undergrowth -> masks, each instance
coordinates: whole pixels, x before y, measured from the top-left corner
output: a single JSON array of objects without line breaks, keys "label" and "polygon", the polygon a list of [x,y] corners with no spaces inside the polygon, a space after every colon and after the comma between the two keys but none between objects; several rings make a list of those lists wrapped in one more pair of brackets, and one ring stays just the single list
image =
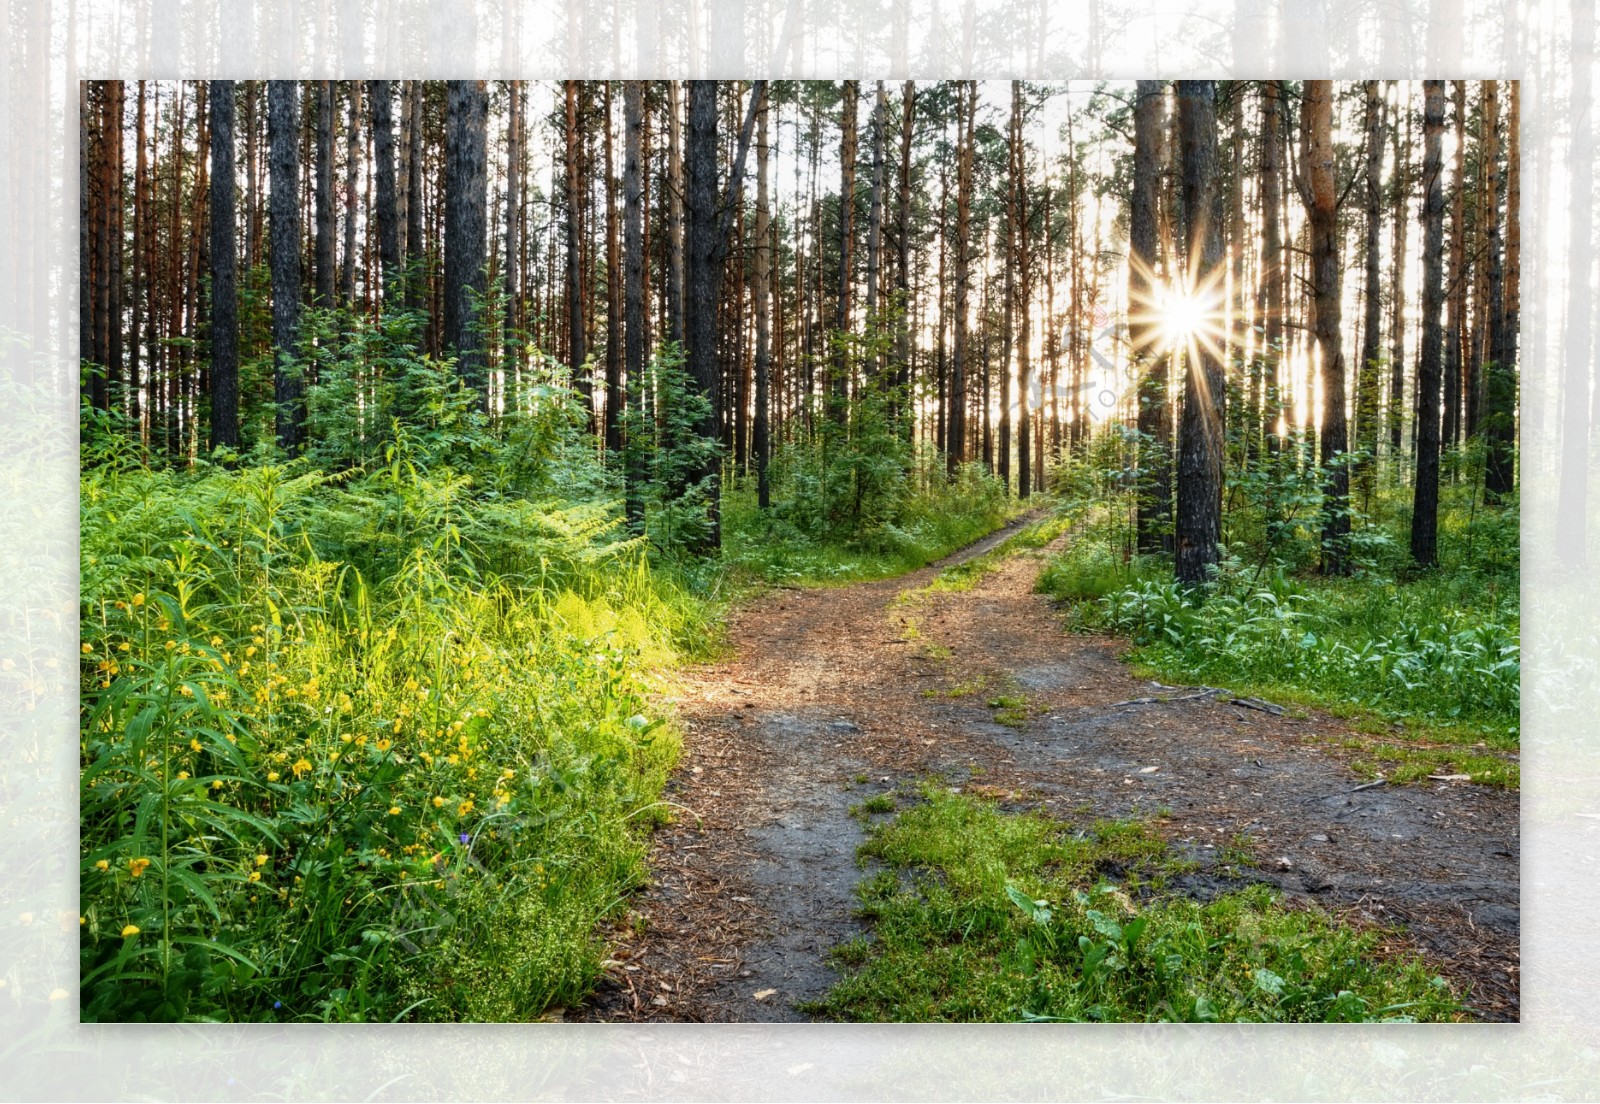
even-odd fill
[{"label": "undergrowth", "polygon": [[1203,903],[1169,892],[1163,883],[1172,861],[1160,839],[1137,822],[1100,822],[1078,828],[1038,813],[1006,814],[990,802],[929,785],[922,802],[871,828],[860,855],[886,867],[859,887],[863,915],[872,922],[872,936],[843,945],[834,954],[847,976],[810,1011],[837,1019],[885,1021],[1298,1021],[1453,1020],[1465,1017],[1463,1007],[1446,982],[1414,959],[1381,954],[1382,932],[1345,926],[1316,909],[1287,908],[1261,885]]}]

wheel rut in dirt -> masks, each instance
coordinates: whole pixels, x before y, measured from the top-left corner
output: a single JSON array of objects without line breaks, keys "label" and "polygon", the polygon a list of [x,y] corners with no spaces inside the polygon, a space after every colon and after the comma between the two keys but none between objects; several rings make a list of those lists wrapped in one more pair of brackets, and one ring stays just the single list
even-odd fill
[{"label": "wheel rut in dirt", "polygon": [[[1177,884],[1201,898],[1261,880],[1362,921],[1396,925],[1441,973],[1471,986],[1471,1004],[1486,1019],[1518,1018],[1520,829],[1518,794],[1458,782],[1401,787],[1367,785],[1342,760],[1337,720],[1281,715],[1137,679],[1119,659],[1121,643],[1062,630],[1060,614],[1033,588],[1043,552],[1006,557],[965,592],[925,589],[941,568],[984,554],[1020,528],[1026,518],[941,562],[900,578],[837,588],[771,591],[730,618],[730,658],[688,671],[676,704],[685,725],[685,754],[666,795],[686,810],[652,840],[652,883],[640,896],[586,1017],[604,1019],[760,1021],[809,1019],[799,1006],[823,996],[838,979],[827,951],[868,931],[854,915],[864,817],[851,811],[876,794],[931,778],[1075,821],[1142,816],[1197,866]],[[1228,866],[1223,854],[1250,853],[1253,866]]]}]

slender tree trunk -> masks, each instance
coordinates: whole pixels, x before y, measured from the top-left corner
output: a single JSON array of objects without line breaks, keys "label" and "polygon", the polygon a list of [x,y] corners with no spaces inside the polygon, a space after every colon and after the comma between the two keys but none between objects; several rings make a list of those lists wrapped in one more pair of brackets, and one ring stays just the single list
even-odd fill
[{"label": "slender tree trunk", "polygon": [[1134,156],[1131,201],[1127,300],[1130,350],[1137,377],[1140,489],[1136,506],[1137,548],[1142,553],[1153,554],[1164,550],[1163,532],[1170,524],[1170,458],[1163,430],[1166,422],[1166,359],[1159,347],[1159,328],[1157,324],[1156,277],[1159,248],[1157,209],[1161,160],[1164,96],[1163,81],[1142,79],[1137,85],[1134,115]]},{"label": "slender tree trunk", "polygon": [[1444,363],[1444,408],[1443,445],[1453,447],[1459,445],[1461,438],[1464,358],[1462,333],[1466,317],[1467,276],[1465,218],[1466,177],[1464,164],[1466,140],[1465,117],[1465,80],[1452,81],[1452,103],[1454,142],[1451,205],[1450,257],[1447,291],[1448,316],[1446,325]]},{"label": "slender tree trunk", "polygon": [[1425,80],[1424,89],[1423,213],[1422,340],[1418,372],[1417,439],[1416,472],[1410,547],[1413,558],[1420,566],[1431,566],[1437,559],[1437,522],[1439,478],[1441,371],[1442,366],[1443,234],[1443,186],[1442,135],[1444,123],[1444,80]]},{"label": "slender tree trunk", "polygon": [[371,123],[376,164],[376,210],[379,245],[379,259],[385,304],[391,307],[398,303],[400,259],[400,227],[397,207],[395,149],[393,129],[392,82],[385,80],[369,81],[369,97],[372,115]]},{"label": "slender tree trunk", "polygon": [[[717,412],[720,406],[720,379],[716,350],[717,244],[716,210],[717,196],[716,163],[717,146],[716,81],[694,80],[688,82],[688,119],[684,145],[684,328],[689,376],[709,406],[694,428],[706,442],[718,439]],[[720,457],[714,454],[702,471],[693,474],[708,482],[709,529],[701,551],[720,547]]]},{"label": "slender tree trunk", "polygon": [[273,314],[275,429],[279,447],[292,456],[301,450],[304,415],[301,369],[296,360],[300,307],[301,276],[298,137],[298,95],[295,81],[268,81],[268,130],[270,182],[270,250]]},{"label": "slender tree trunk", "polygon": [[352,304],[354,292],[358,182],[362,153],[360,129],[361,107],[361,81],[346,82],[349,101],[347,105],[345,222],[343,237],[343,253],[339,275],[339,300],[346,305]]},{"label": "slender tree trunk", "polygon": [[[507,136],[507,173],[505,229],[505,262],[503,268],[503,285],[504,305],[502,371],[504,393],[513,396],[522,366],[518,331],[520,295],[522,186],[526,145],[522,103],[524,92],[523,81],[508,81],[509,114]],[[514,409],[514,401],[505,402],[507,410]]]},{"label": "slender tree trunk", "polygon": [[593,417],[591,383],[583,366],[587,357],[582,274],[581,225],[580,138],[578,100],[578,81],[564,81],[565,93],[564,195],[566,238],[566,298],[569,368],[574,382],[583,396],[586,417]]},{"label": "slender tree trunk", "polygon": [[[1189,585],[1205,582],[1220,556],[1225,400],[1224,364],[1208,341],[1188,352],[1178,471],[1175,568],[1178,580]],[[1217,138],[1214,108],[1215,89],[1212,81],[1178,81],[1178,102],[1183,164],[1183,204],[1189,264],[1196,286],[1207,287],[1219,278],[1224,256],[1216,176]]]},{"label": "slender tree trunk", "polygon": [[1363,454],[1352,473],[1364,499],[1369,501],[1372,488],[1372,471],[1378,443],[1379,399],[1379,362],[1381,357],[1382,299],[1381,273],[1382,175],[1384,148],[1384,108],[1380,80],[1367,80],[1365,84],[1366,162],[1365,183],[1366,213],[1364,306],[1361,353],[1357,367],[1354,434],[1356,449]]},{"label": "slender tree trunk", "polygon": [[144,194],[148,177],[146,154],[146,92],[145,81],[139,80],[138,87],[136,133],[136,162],[133,186],[134,221],[131,255],[133,266],[131,297],[131,334],[129,354],[129,416],[133,422],[136,434],[140,434],[141,418],[141,388],[142,302],[147,275],[144,263],[144,239],[146,219]]},{"label": "slender tree trunk", "polygon": [[[644,370],[647,346],[644,315],[645,292],[644,281],[645,263],[643,181],[646,175],[642,145],[645,109],[643,81],[625,81],[624,86],[624,180],[623,184],[624,290],[624,367],[627,385],[641,414],[645,409],[646,384]],[[628,446],[627,490],[625,505],[630,530],[642,532],[644,516],[644,487],[645,479],[643,441],[629,441]]]},{"label": "slender tree trunk", "polygon": [[760,92],[757,146],[757,186],[753,288],[755,327],[755,404],[754,445],[759,509],[766,510],[771,506],[769,474],[770,365],[771,361],[769,307],[771,288],[770,260],[771,228],[768,187],[768,129],[769,93],[765,85]]},{"label": "slender tree trunk", "polygon": [[[1392,458],[1398,460],[1402,454],[1403,442],[1404,387],[1406,299],[1405,280],[1408,214],[1411,185],[1409,164],[1411,128],[1409,99],[1399,82],[1394,82],[1396,93],[1396,119],[1392,135],[1393,153],[1395,162],[1393,204],[1393,281],[1391,286],[1390,381],[1388,408],[1389,451]],[[1402,119],[1406,137],[1402,140]]]},{"label": "slender tree trunk", "polygon": [[1031,259],[1029,247],[1029,222],[1026,148],[1023,137],[1023,102],[1021,81],[1013,81],[1014,152],[1013,199],[1015,210],[1013,227],[1019,297],[1015,308],[1020,329],[1017,347],[1018,365],[1018,494],[1021,499],[1029,498],[1032,490],[1031,439],[1032,419],[1031,396],[1032,371],[1031,360]]},{"label": "slender tree trunk", "polygon": [[[882,80],[876,83],[876,94],[872,119],[872,158],[873,176],[869,203],[866,306],[869,324],[875,332],[880,326],[879,284],[881,267],[881,245],[885,174],[884,133],[887,111],[887,100]],[[880,366],[876,355],[872,366],[875,370]]]},{"label": "slender tree trunk", "polygon": [[1320,352],[1323,399],[1320,450],[1324,467],[1322,571],[1333,576],[1348,573],[1349,503],[1349,469],[1344,457],[1348,450],[1343,359],[1340,328],[1341,314],[1334,146],[1332,140],[1332,81],[1306,81],[1303,111],[1303,155],[1301,193],[1307,210],[1311,240],[1312,287],[1315,305],[1315,334]]},{"label": "slender tree trunk", "polygon": [[912,150],[914,134],[916,95],[915,82],[908,80],[903,84],[901,111],[901,141],[896,223],[896,291],[897,297],[895,408],[908,440],[914,432],[914,406],[911,393],[911,332],[910,259]]},{"label": "slender tree trunk", "polygon": [[[1520,285],[1520,81],[1506,81],[1507,112],[1505,122],[1506,167],[1505,176],[1504,272],[1498,296],[1493,287],[1497,264],[1497,248],[1491,237],[1491,359],[1486,378],[1485,413],[1486,462],[1484,487],[1486,501],[1498,501],[1510,493],[1514,486],[1516,431],[1516,383]],[[1491,221],[1491,232],[1498,227],[1498,219]],[[1495,202],[1495,192],[1491,191],[1491,202]]]},{"label": "slender tree trunk", "polygon": [[958,112],[960,116],[958,131],[957,211],[954,345],[949,392],[947,474],[954,478],[958,465],[966,459],[965,421],[967,356],[969,343],[968,324],[971,218],[973,187],[973,134],[977,95],[976,82],[968,81],[964,90],[958,88]]},{"label": "slender tree trunk", "polygon": [[622,448],[622,414],[624,405],[622,371],[622,268],[614,159],[612,94],[611,81],[604,83],[604,155],[606,208],[607,288],[606,410],[604,424],[606,449],[613,454]]},{"label": "slender tree trunk", "polygon": [[406,206],[403,216],[405,231],[406,302],[409,309],[421,310],[427,300],[428,280],[423,268],[426,249],[423,227],[424,214],[423,177],[423,144],[422,103],[424,88],[422,82],[408,81],[406,149]]},{"label": "slender tree trunk", "polygon": [[668,133],[666,207],[666,251],[668,259],[665,282],[667,335],[669,340],[681,344],[686,342],[684,323],[685,268],[684,215],[684,169],[682,149],[683,114],[679,81],[668,80]]},{"label": "slender tree trunk", "polygon": [[211,152],[210,243],[212,311],[211,318],[211,424],[213,448],[239,448],[238,405],[238,331],[236,307],[235,251],[234,81],[214,80],[210,83],[211,109]]},{"label": "slender tree trunk", "polygon": [[458,358],[456,370],[466,385],[474,391],[481,409],[487,410],[487,387],[483,324],[480,316],[486,288],[487,177],[486,168],[487,93],[483,81],[449,81],[447,104],[443,314],[442,347]]},{"label": "slender tree trunk", "polygon": [[316,81],[317,114],[315,136],[315,306],[332,307],[334,300],[336,269],[334,183],[334,124],[333,81]]},{"label": "slender tree trunk", "polygon": [[834,330],[836,344],[831,392],[834,405],[833,416],[843,423],[847,416],[846,401],[850,393],[850,361],[845,336],[851,328],[851,287],[857,147],[857,112],[858,82],[846,80],[843,84],[843,96],[841,104],[841,142],[840,149],[841,187],[839,205],[839,266]]}]

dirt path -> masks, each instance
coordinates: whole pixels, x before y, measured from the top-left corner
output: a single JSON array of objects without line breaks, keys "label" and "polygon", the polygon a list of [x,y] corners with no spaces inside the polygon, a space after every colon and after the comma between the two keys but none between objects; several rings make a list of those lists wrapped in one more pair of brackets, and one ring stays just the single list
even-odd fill
[{"label": "dirt path", "polygon": [[[940,568],[979,555],[1015,531],[1014,525],[937,565],[898,579],[831,589],[774,591],[739,612],[730,623],[731,659],[689,672],[678,707],[686,723],[685,755],[667,796],[692,811],[656,834],[651,860],[656,882],[640,897],[588,1015],[592,1018],[731,1021],[807,1019],[794,1005],[823,995],[838,978],[825,959],[829,949],[864,930],[853,914],[862,826],[848,811],[871,795],[937,775],[950,784],[999,796],[1011,807],[1039,806],[1072,820],[1157,814],[1161,832],[1200,864],[1184,888],[1202,897],[1243,884],[1219,870],[1218,851],[1247,838],[1257,866],[1245,875],[1360,918],[1395,924],[1447,975],[1472,984],[1474,1006],[1488,1019],[1518,1016],[1519,804],[1517,794],[1457,783],[1364,787],[1329,743],[1339,724],[1324,717],[1295,719],[1203,698],[1134,705],[1130,699],[1184,696],[1134,677],[1118,659],[1118,641],[1061,631],[1059,614],[1032,587],[1042,562],[1039,553],[1012,556],[969,591],[897,596],[926,585]],[[1021,705],[999,723],[989,702],[1003,696]]]}]

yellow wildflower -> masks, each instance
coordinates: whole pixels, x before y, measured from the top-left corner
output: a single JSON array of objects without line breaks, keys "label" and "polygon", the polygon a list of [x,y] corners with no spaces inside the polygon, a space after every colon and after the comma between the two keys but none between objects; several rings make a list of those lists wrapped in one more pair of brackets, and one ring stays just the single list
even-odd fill
[{"label": "yellow wildflower", "polygon": [[176,642],[172,640],[165,641],[165,649],[172,652],[176,647]]},{"label": "yellow wildflower", "polygon": [[96,869],[104,872],[109,870],[109,861],[105,859],[100,859],[95,864]]},{"label": "yellow wildflower", "polygon": [[85,641],[81,646],[82,654],[91,654],[94,650],[93,645]]},{"label": "yellow wildflower", "polygon": [[150,858],[140,857],[129,860],[130,877],[138,878],[151,864]]},{"label": "yellow wildflower", "polygon": [[298,778],[312,769],[312,764],[306,759],[302,757],[293,764],[291,769]]},{"label": "yellow wildflower", "polygon": [[201,752],[203,748],[198,739],[191,739],[190,744],[190,748],[195,752]]},{"label": "yellow wildflower", "polygon": [[337,763],[340,758],[340,752],[334,752],[330,754],[329,759],[330,763]]},{"label": "yellow wildflower", "polygon": [[375,745],[378,751],[385,752],[390,749],[391,743],[387,738],[380,738]]},{"label": "yellow wildflower", "polygon": [[474,802],[470,799],[462,802],[458,808],[458,816],[466,816],[474,807]]},{"label": "yellow wildflower", "polygon": [[124,938],[128,938],[139,934],[141,929],[134,924],[128,924],[122,930],[120,935]]},{"label": "yellow wildflower", "polygon": [[178,689],[181,696],[188,697],[193,697],[193,689],[186,684],[180,686]]},{"label": "yellow wildflower", "polygon": [[341,742],[348,744],[352,742],[353,738],[352,734],[346,733],[341,736]]},{"label": "yellow wildflower", "polygon": [[119,651],[126,652],[130,651],[130,644],[125,641],[120,643],[118,647]]},{"label": "yellow wildflower", "polygon": [[211,782],[211,787],[214,791],[223,788],[224,784],[222,780],[218,779]]},{"label": "yellow wildflower", "polygon": [[139,592],[132,596],[132,604],[137,607],[142,606],[145,602],[145,596],[143,592]]},{"label": "yellow wildflower", "polygon": [[279,772],[275,771],[269,771],[267,775],[267,780],[270,782],[276,782],[279,780],[280,776]]},{"label": "yellow wildflower", "polygon": [[444,804],[444,798],[440,796],[435,796],[432,800],[432,805],[436,808],[442,807]]},{"label": "yellow wildflower", "polygon": [[222,637],[213,635],[210,639],[209,642],[211,646],[216,647],[220,646],[222,643]]},{"label": "yellow wildflower", "polygon": [[190,777],[189,772],[185,771],[179,771],[176,777],[179,781],[186,780]]},{"label": "yellow wildflower", "polygon": [[247,880],[252,883],[255,883],[260,881],[261,876],[259,871],[251,871]]},{"label": "yellow wildflower", "polygon": [[255,858],[255,865],[258,867],[265,865],[268,860],[268,856],[265,854],[258,854]]},{"label": "yellow wildflower", "polygon": [[388,815],[395,816],[400,815],[402,811],[399,806],[391,806],[388,810]]}]

